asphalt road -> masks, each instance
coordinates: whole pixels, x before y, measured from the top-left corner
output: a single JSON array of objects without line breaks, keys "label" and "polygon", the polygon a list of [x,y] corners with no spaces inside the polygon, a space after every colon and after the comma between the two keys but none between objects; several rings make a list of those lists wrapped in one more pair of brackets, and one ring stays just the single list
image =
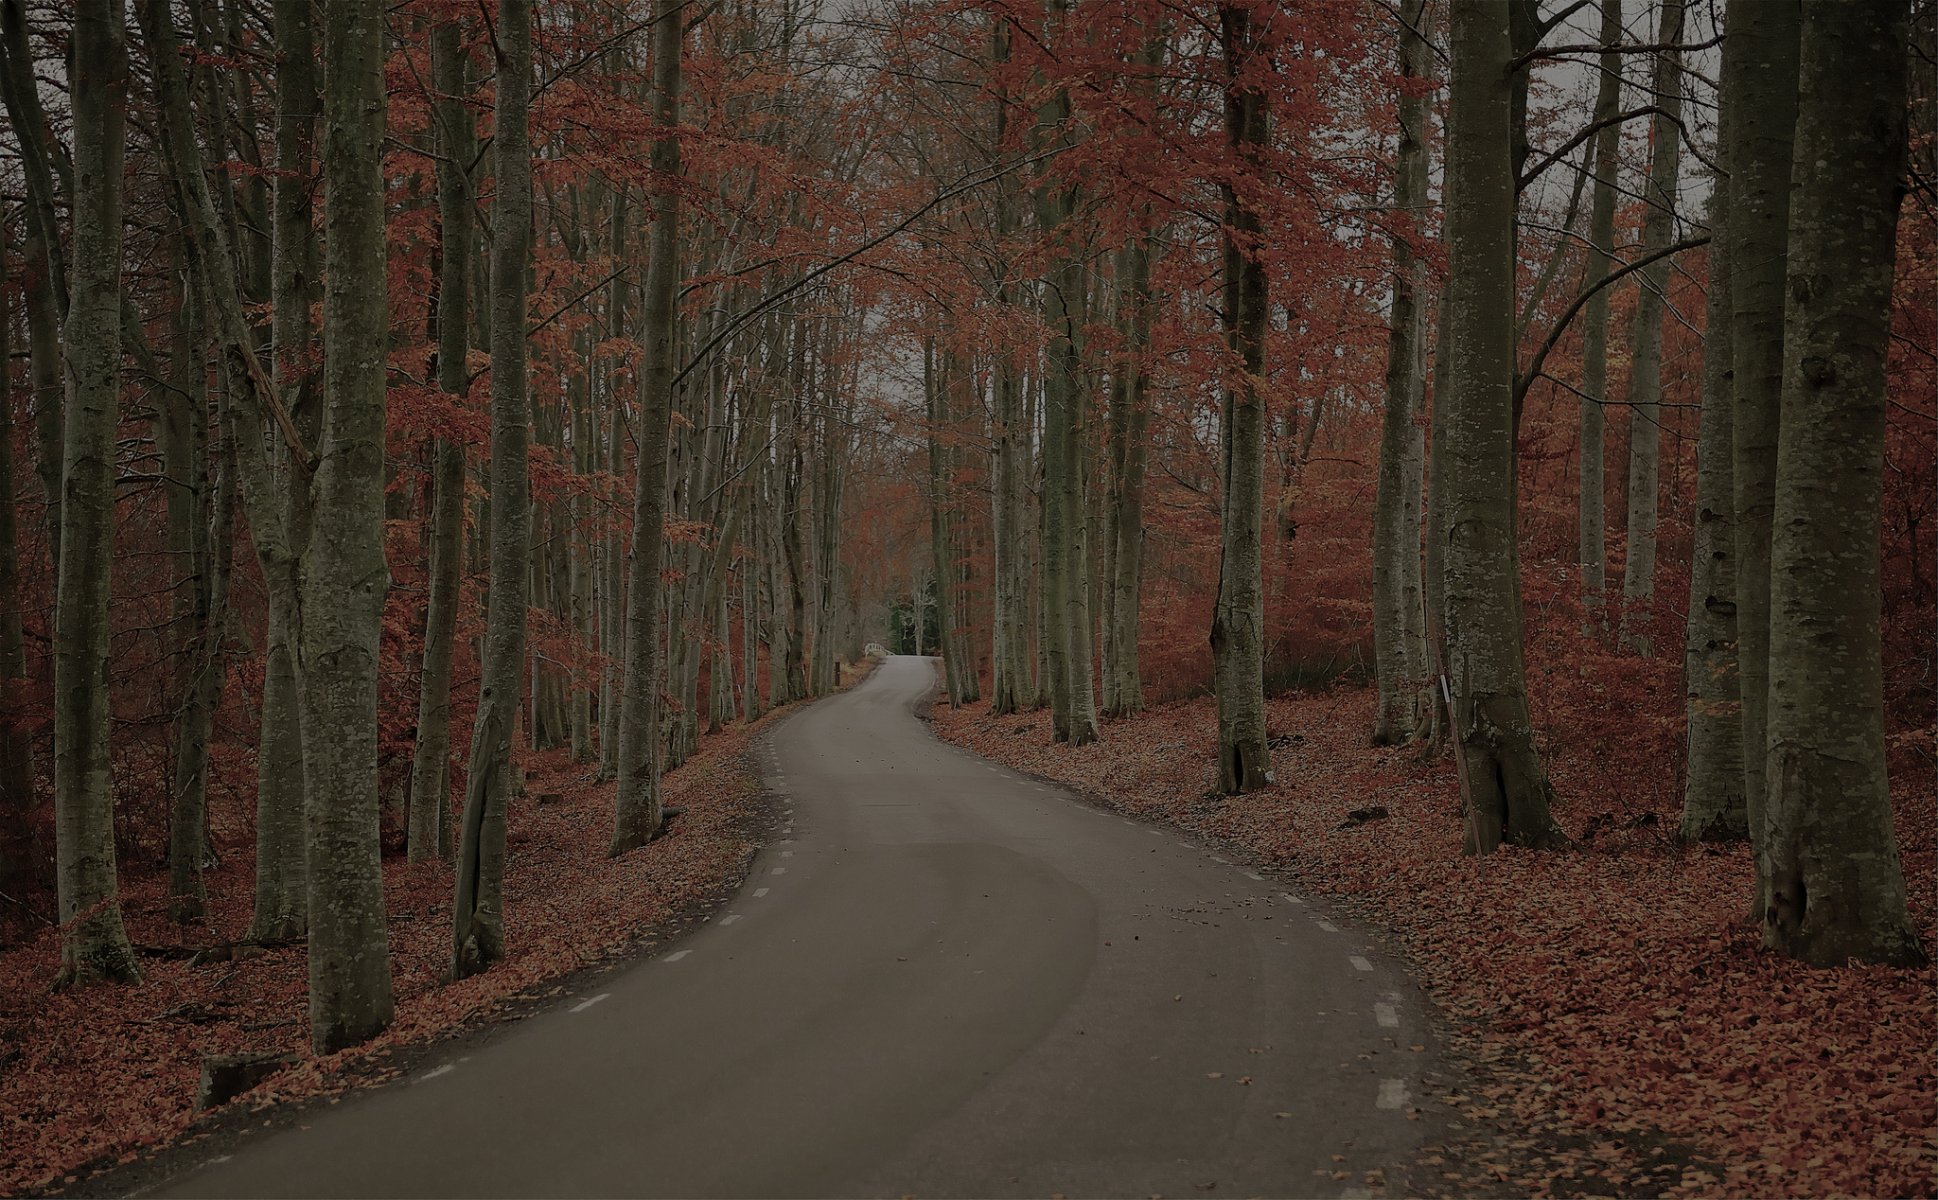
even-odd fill
[{"label": "asphalt road", "polygon": [[742,892],[698,933],[411,1080],[326,1107],[166,1182],[158,1194],[224,1196],[1257,1196],[1366,1195],[1363,1171],[1403,1163],[1422,1131],[1408,1116],[1428,1037],[1415,991],[1358,936],[1259,876],[1159,829],[1118,818],[934,739],[911,708],[933,685],[931,660],[895,657],[856,690],[813,704],[775,729],[759,756],[790,823],[757,860]]}]

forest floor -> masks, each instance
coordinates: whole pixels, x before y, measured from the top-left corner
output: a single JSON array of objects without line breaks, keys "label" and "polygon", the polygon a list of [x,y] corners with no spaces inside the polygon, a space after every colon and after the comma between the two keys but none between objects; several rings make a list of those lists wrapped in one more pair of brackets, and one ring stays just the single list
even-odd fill
[{"label": "forest floor", "polygon": [[[1678,845],[1678,782],[1673,763],[1630,762],[1619,775],[1587,748],[1546,745],[1560,823],[1583,843],[1578,853],[1539,853],[1508,849],[1480,861],[1461,855],[1458,785],[1449,760],[1424,761],[1415,749],[1369,749],[1375,697],[1365,688],[1274,699],[1268,709],[1276,786],[1244,797],[1211,796],[1216,711],[1208,698],[1180,701],[1104,726],[1102,742],[1076,750],[1053,746],[1047,711],[992,718],[983,706],[932,710],[938,735],[982,755],[1086,793],[1097,803],[1217,841],[1230,853],[1282,871],[1307,892],[1328,897],[1386,933],[1443,1010],[1446,1047],[1461,1082],[1437,1096],[1456,1132],[1423,1153],[1414,1182],[1438,1179],[1447,1194],[1827,1196],[1931,1196],[1935,1181],[1933,1041],[1938,1040],[1934,969],[1813,969],[1762,951],[1746,917],[1751,868],[1745,848]],[[1898,826],[1914,921],[1927,931],[1933,924],[1938,810],[1928,764],[1893,774]]]},{"label": "forest floor", "polygon": [[[305,954],[301,944],[192,967],[193,951],[243,936],[253,889],[249,852],[237,845],[207,881],[212,913],[206,923],[182,929],[166,917],[166,872],[123,870],[121,905],[145,975],[138,986],[49,992],[60,961],[54,929],[0,954],[0,1195],[71,1188],[173,1143],[206,1139],[289,1101],[327,1102],[346,1090],[397,1078],[429,1043],[524,1014],[561,990],[561,978],[674,937],[743,877],[769,822],[748,747],[784,710],[704,738],[696,755],[663,780],[663,802],[686,807],[661,839],[616,860],[607,856],[615,783],[593,784],[591,768],[560,752],[522,756],[527,786],[511,807],[505,898],[509,958],[480,977],[448,982],[452,869],[449,863],[409,864],[398,855],[383,863],[396,1008],[393,1026],[364,1046],[327,1057],[312,1057],[307,1043]],[[203,1056],[245,1051],[288,1052],[298,1061],[230,1105],[199,1118],[193,1109]]]}]

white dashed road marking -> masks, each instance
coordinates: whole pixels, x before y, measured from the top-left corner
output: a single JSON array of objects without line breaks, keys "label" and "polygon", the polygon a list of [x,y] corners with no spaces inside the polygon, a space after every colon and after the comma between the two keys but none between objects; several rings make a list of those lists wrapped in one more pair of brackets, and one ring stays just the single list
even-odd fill
[{"label": "white dashed road marking", "polygon": [[1305,902],[1300,898],[1288,892],[1281,893],[1283,899],[1288,903],[1294,905],[1303,905]]},{"label": "white dashed road marking", "polygon": [[773,867],[770,872],[770,876],[778,876],[786,873],[786,867]]},{"label": "white dashed road marking", "polygon": [[1349,960],[1356,969],[1363,972],[1372,972],[1374,968],[1371,962],[1363,956],[1355,955],[1349,956]]},{"label": "white dashed road marking", "polygon": [[417,1082],[424,1082],[452,1072],[455,1068],[454,1064],[445,1064],[421,1075]]},{"label": "white dashed road marking", "polygon": [[1242,872],[1246,877],[1254,881],[1262,881],[1262,876],[1255,872],[1247,870]]},{"label": "white dashed road marking", "polygon": [[732,924],[741,919],[741,915],[736,913],[729,913],[721,918],[718,922],[719,926],[724,927]]},{"label": "white dashed road marking", "polygon": [[666,956],[664,961],[669,963],[678,961],[689,955],[692,951],[682,949]]},{"label": "white dashed road marking", "polygon": [[1391,1003],[1382,1002],[1374,1004],[1374,1010],[1377,1022],[1382,1028],[1397,1028],[1400,1023],[1396,1007]]},{"label": "white dashed road marking", "polygon": [[752,894],[756,898],[765,897],[769,892],[771,888],[765,887],[757,888]]},{"label": "white dashed road marking", "polygon": [[1379,1108],[1392,1110],[1402,1108],[1410,1097],[1405,1081],[1400,1079],[1387,1079],[1381,1081],[1376,1103]]},{"label": "white dashed road marking", "polygon": [[1326,932],[1335,933],[1339,932],[1338,927],[1329,921],[1322,919],[1316,919],[1316,923],[1320,929]]},{"label": "white dashed road marking", "polygon": [[573,1013],[581,1012],[587,1009],[609,997],[609,993],[602,993],[597,995],[590,997],[571,1007],[569,1011]]}]

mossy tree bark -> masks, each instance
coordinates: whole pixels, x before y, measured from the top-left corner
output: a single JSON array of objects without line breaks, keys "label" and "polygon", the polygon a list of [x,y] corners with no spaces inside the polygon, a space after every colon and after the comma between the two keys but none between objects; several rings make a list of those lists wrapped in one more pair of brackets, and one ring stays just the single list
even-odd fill
[{"label": "mossy tree bark", "polygon": [[1490,0],[1454,0],[1451,6],[1452,49],[1448,163],[1450,259],[1446,340],[1449,392],[1445,400],[1445,525],[1432,534],[1445,539],[1445,619],[1453,705],[1451,716],[1468,804],[1468,849],[1488,853],[1503,842],[1552,847],[1567,842],[1550,815],[1551,789],[1533,739],[1527,694],[1516,560],[1512,441],[1514,181],[1508,12]]},{"label": "mossy tree bark", "polygon": [[[407,855],[411,862],[425,861],[440,854],[442,826],[450,819],[450,684],[461,577],[466,454],[462,443],[440,437],[434,447],[433,487],[428,574],[429,588],[420,691],[407,820]],[[447,20],[431,32],[433,107],[439,157],[436,170],[440,239],[439,283],[436,301],[437,365],[440,389],[461,400],[468,391],[469,307],[474,236],[472,187],[466,168],[476,150],[473,120],[464,99],[467,83],[459,23]]]},{"label": "mossy tree bark", "polygon": [[1582,395],[1579,412],[1578,560],[1583,604],[1598,618],[1605,600],[1607,551],[1605,501],[1605,409],[1607,394],[1609,288],[1601,286],[1611,268],[1621,128],[1616,121],[1620,100],[1622,55],[1612,48],[1623,43],[1622,0],[1600,0],[1601,15],[1599,77],[1593,120],[1599,124],[1592,146],[1594,184],[1591,192],[1587,258],[1582,288],[1589,297],[1582,315]]},{"label": "mossy tree bark", "polygon": [[1897,221],[1906,142],[1908,0],[1863,0],[1847,4],[1804,7],[1790,211],[1780,428],[1772,519],[1767,770],[1768,900],[1762,917],[1766,945],[1820,966],[1861,960],[1911,966],[1927,957],[1907,914],[1904,881],[1895,837],[1885,762],[1879,531]]},{"label": "mossy tree bark", "polygon": [[1219,579],[1210,637],[1218,714],[1218,790],[1227,793],[1250,791],[1272,783],[1264,707],[1263,499],[1265,408],[1265,333],[1269,313],[1266,274],[1261,258],[1262,223],[1253,191],[1267,184],[1249,174],[1264,167],[1260,158],[1269,138],[1269,100],[1250,76],[1257,71],[1255,34],[1248,9],[1225,7],[1220,9],[1221,39],[1225,68],[1226,140],[1234,155],[1233,177],[1225,182],[1224,304],[1227,346],[1231,354],[1221,413],[1222,516]]},{"label": "mossy tree bark", "polygon": [[675,131],[680,118],[683,43],[679,0],[655,0],[653,81],[656,134],[650,157],[655,179],[648,269],[644,292],[644,353],[640,377],[633,529],[627,609],[627,652],[621,702],[615,828],[609,851],[616,856],[648,843],[663,820],[659,796],[659,695],[662,654],[659,629],[663,584],[660,578],[675,367],[676,292],[680,276],[678,249],[680,147]]},{"label": "mossy tree bark", "polygon": [[[1642,269],[1631,338],[1630,431],[1627,519],[1627,550],[1623,580],[1622,641],[1644,657],[1654,650],[1647,628],[1654,600],[1662,427],[1660,423],[1662,331],[1670,264],[1663,256]],[[1681,53],[1674,49],[1656,50],[1652,98],[1658,110],[1651,122],[1651,165],[1646,184],[1642,250],[1645,255],[1662,252],[1673,241],[1680,165]],[[1661,0],[1657,43],[1671,48],[1682,40],[1683,0]]]},{"label": "mossy tree bark", "polygon": [[388,337],[385,201],[382,161],[386,114],[384,5],[377,0],[337,0],[324,9],[323,172],[328,183],[324,201],[323,410],[314,489],[316,504],[304,561],[298,671],[302,686],[308,846],[310,1023],[314,1049],[326,1054],[363,1041],[390,1024],[392,991],[380,856],[380,807],[377,753],[379,649],[388,571],[384,553],[386,349]]},{"label": "mossy tree bark", "polygon": [[1406,741],[1422,724],[1426,669],[1419,587],[1418,507],[1420,488],[1419,417],[1424,404],[1424,346],[1427,316],[1421,293],[1425,273],[1410,241],[1424,225],[1419,219],[1428,201],[1427,121],[1429,96],[1418,84],[1431,78],[1430,51],[1424,34],[1425,0],[1404,0],[1401,10],[1399,137],[1393,205],[1406,232],[1391,235],[1392,301],[1373,533],[1373,611],[1378,709],[1372,739],[1376,746]]},{"label": "mossy tree bark", "polygon": [[77,0],[73,42],[73,171],[71,292],[63,339],[67,371],[55,625],[55,821],[58,913],[64,931],[62,978],[64,982],[136,981],[140,973],[122,923],[118,898],[109,738],[111,715],[107,669],[111,638],[109,610],[114,508],[114,469],[120,380],[122,208],[128,66],[124,9],[120,0]]},{"label": "mossy tree bark", "polygon": [[[1743,748],[1736,648],[1735,536],[1733,519],[1732,358],[1730,327],[1730,263],[1728,253],[1729,190],[1726,176],[1713,180],[1710,207],[1711,236],[1698,459],[1697,501],[1684,653],[1688,760],[1680,836],[1689,841],[1735,841],[1748,836],[1743,797]],[[1721,119],[1726,128],[1731,113],[1726,100]]]},{"label": "mossy tree bark", "polygon": [[526,306],[532,239],[532,179],[529,110],[531,86],[531,0],[500,0],[493,38],[497,56],[492,150],[495,185],[491,263],[491,359],[490,578],[480,694],[468,761],[466,801],[460,826],[453,917],[452,974],[460,978],[486,969],[505,955],[502,889],[508,804],[514,787],[511,747],[522,701],[529,597],[532,506],[529,475],[531,420],[527,374]]},{"label": "mossy tree bark", "polygon": [[[1766,843],[1764,754],[1767,741],[1771,576],[1770,559],[1784,356],[1785,316],[1784,275],[1789,236],[1793,142],[1797,110],[1801,8],[1790,0],[1730,0],[1723,51],[1723,98],[1732,107],[1723,145],[1732,209],[1726,230],[1729,243],[1734,412],[1732,423],[1738,655],[1745,765],[1744,796],[1751,841],[1759,864],[1764,863]],[[1751,912],[1759,918],[1766,906],[1767,867],[1759,865]]]},{"label": "mossy tree bark", "polygon": [[[271,200],[273,219],[271,267],[273,384],[304,443],[314,443],[320,421],[311,360],[315,334],[310,313],[316,289],[313,186],[318,95],[314,60],[313,7],[304,0],[278,0],[274,10],[277,42],[285,56],[278,69],[276,169]],[[305,788],[300,698],[296,670],[292,603],[279,603],[269,606],[258,773],[255,903],[248,937],[268,942],[302,937],[307,927],[307,871],[304,826]],[[277,446],[271,458],[287,545],[300,548],[309,537],[310,503],[307,470],[286,447]],[[258,557],[265,572],[275,568],[277,593],[293,598],[299,587],[293,554],[270,561]]]},{"label": "mossy tree bark", "polygon": [[[1082,465],[1079,445],[1084,378],[1078,345],[1086,285],[1084,265],[1078,249],[1068,243],[1078,200],[1077,185],[1052,174],[1053,167],[1043,167],[1032,196],[1040,235],[1058,245],[1039,298],[1050,337],[1043,361],[1042,616],[1046,682],[1056,740],[1078,746],[1096,741],[1098,733],[1089,667],[1091,629],[1078,621],[1088,583],[1082,571]],[[1052,90],[1037,110],[1039,142],[1063,146],[1071,136],[1072,105],[1065,89]],[[1068,0],[1050,0],[1047,19],[1054,24],[1067,18]]]}]

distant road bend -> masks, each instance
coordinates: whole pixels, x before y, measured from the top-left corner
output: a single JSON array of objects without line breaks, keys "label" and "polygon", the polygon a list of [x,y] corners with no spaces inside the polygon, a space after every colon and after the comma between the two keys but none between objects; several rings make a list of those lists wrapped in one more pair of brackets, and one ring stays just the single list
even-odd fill
[{"label": "distant road bend", "polygon": [[352,1097],[169,1180],[158,1194],[188,1196],[1144,1196],[1367,1195],[1361,1171],[1403,1163],[1421,1131],[1408,1116],[1427,1037],[1415,991],[1359,939],[1266,880],[1161,830],[1094,810],[1047,786],[936,741],[911,709],[934,685],[931,659],[891,657],[859,688],[809,706],[776,728],[759,757],[788,817],[779,840],[761,852],[742,891],[700,932],[442,1064],[429,1064],[412,1081]]}]

